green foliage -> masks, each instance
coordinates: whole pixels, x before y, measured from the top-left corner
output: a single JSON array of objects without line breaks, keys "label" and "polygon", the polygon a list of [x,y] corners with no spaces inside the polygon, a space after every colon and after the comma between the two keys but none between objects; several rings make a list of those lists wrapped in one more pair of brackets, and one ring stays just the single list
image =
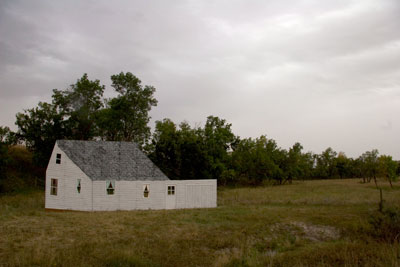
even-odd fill
[{"label": "green foliage", "polygon": [[70,129],[66,128],[63,114],[58,111],[58,107],[55,105],[43,102],[39,102],[38,107],[26,110],[22,113],[18,113],[16,116],[16,123],[18,127],[18,131],[17,133],[20,138],[25,141],[27,148],[34,152],[34,161],[36,165],[43,167],[47,165],[50,156],[56,140],[65,138]]},{"label": "green foliage", "polygon": [[337,153],[330,146],[320,154],[305,153],[301,144],[296,142],[289,150],[279,148],[275,141],[264,136],[255,139],[249,138],[241,139],[233,134],[231,127],[225,120],[210,115],[204,127],[191,128],[186,122],[181,123],[179,127],[169,119],[157,121],[151,144],[148,146],[150,157],[165,173],[169,177],[173,179],[217,179],[220,185],[237,185],[281,184],[290,183],[294,180],[316,178],[350,178],[354,177],[361,178],[369,177],[368,182],[373,178],[376,184],[377,176],[386,177],[390,182],[395,180],[397,164],[390,156],[381,156],[378,161],[378,150],[368,151],[356,159],[347,158],[344,152]]},{"label": "green foliage", "polygon": [[343,152],[341,152],[337,155],[335,166],[336,164],[337,173],[339,174],[340,178],[349,177],[350,177],[350,170],[351,160],[348,158],[346,156]]},{"label": "green foliage", "polygon": [[365,173],[363,161],[360,156],[359,158],[354,159],[350,159],[349,169],[348,172],[350,173],[349,177],[363,178],[365,177]]},{"label": "green foliage", "polygon": [[248,180],[249,183],[254,185],[261,184],[264,180],[271,179],[276,179],[281,184],[283,175],[282,170],[279,166],[280,161],[284,160],[285,156],[285,152],[278,148],[276,142],[272,139],[268,139],[264,136],[262,136],[254,140],[250,138],[241,140],[235,145],[235,149],[232,153],[232,167],[235,171],[239,180]]},{"label": "green foliage", "polygon": [[89,140],[97,136],[97,131],[95,123],[96,114],[102,106],[101,98],[103,94],[104,88],[98,80],[94,81],[89,80],[86,73],[75,84],[71,85],[69,89],[63,90],[53,89],[52,103],[40,102],[37,107],[25,111],[16,115],[16,124],[18,128],[17,136],[25,141],[26,146],[34,153],[34,163],[44,168],[47,164],[56,140],[61,139],[68,139]]},{"label": "green foliage", "polygon": [[7,145],[14,145],[19,143],[18,137],[17,136],[15,132],[11,131],[9,127],[5,126],[0,126],[0,143]]},{"label": "green foliage", "polygon": [[308,153],[302,153],[303,146],[299,143],[295,143],[289,150],[284,161],[283,160],[282,169],[283,169],[285,178],[290,182],[294,179],[304,179],[312,176],[313,165],[314,161],[313,156],[310,152]]},{"label": "green foliage", "polygon": [[67,119],[65,120],[66,128],[71,131],[68,136],[68,138],[78,140],[89,140],[99,135],[98,132],[95,121],[97,113],[103,106],[102,98],[105,86],[100,84],[100,80],[90,81],[87,76],[86,72],[75,84],[71,85],[69,89],[60,91],[62,90],[53,89],[53,105],[57,107],[60,115]]},{"label": "green foliage", "polygon": [[317,155],[316,160],[317,164],[316,165],[315,176],[319,178],[329,178],[334,176],[335,174],[336,167],[336,163],[335,159],[337,154],[333,149],[329,147],[319,155]]},{"label": "green foliage", "polygon": [[150,119],[149,112],[153,106],[157,106],[157,101],[153,96],[155,89],[153,86],[142,86],[140,80],[130,72],[125,73],[121,72],[120,74],[111,76],[112,86],[119,95],[118,96],[107,101],[107,107],[99,113],[98,119],[99,127],[101,130],[101,135],[105,140],[126,141],[133,141],[142,146],[146,143],[150,136],[150,128],[147,126]]},{"label": "green foliage", "polygon": [[4,191],[4,184],[3,184],[6,177],[6,168],[8,164],[9,159],[7,146],[5,144],[1,143],[0,144],[0,193]]},{"label": "green foliage", "polygon": [[[148,125],[150,118],[149,113],[152,107],[158,104],[154,96],[155,90],[154,86],[144,85],[134,74],[122,72],[111,76],[112,85],[118,96],[108,99],[103,98],[105,87],[97,80],[89,80],[87,73],[65,90],[54,89],[51,103],[39,102],[37,106],[17,114],[15,119],[18,130],[15,134],[7,127],[0,127],[0,143],[7,146],[24,142],[33,155],[33,164],[42,168],[46,167],[55,142],[59,139],[134,141],[140,146],[170,179],[217,179],[219,184],[226,185],[244,184],[249,185],[293,183],[292,180],[316,178],[346,178],[357,177],[369,181],[373,178],[377,186],[377,176],[385,177],[391,184],[400,174],[400,163],[395,161],[389,156],[378,157],[378,150],[367,151],[356,159],[347,158],[343,152],[337,153],[330,147],[319,154],[303,151],[303,146],[298,142],[287,150],[279,147],[275,140],[268,138],[264,135],[254,139],[250,138],[241,139],[232,132],[232,125],[225,120],[214,116],[208,116],[204,127],[192,127],[184,121],[178,126],[168,118],[157,122],[152,136]],[[1,151],[0,167],[7,165],[7,151],[2,146]]]},{"label": "green foliage", "polygon": [[[150,129],[147,125],[150,118],[148,114],[152,106],[156,106],[157,102],[153,95],[156,89],[151,86],[142,86],[140,80],[129,72],[125,74],[121,72],[120,74],[111,76],[112,85],[119,94],[117,97],[106,100],[102,99],[105,87],[97,80],[91,81],[86,73],[67,89],[63,90],[53,89],[52,103],[40,102],[37,107],[30,109],[16,115],[17,135],[11,133],[8,128],[0,128],[0,138],[5,140],[9,143],[17,143],[18,138],[24,141],[29,150],[33,151],[35,164],[42,167],[46,166],[56,140],[61,139],[88,140],[96,139],[134,141],[141,145],[145,144],[150,134]],[[107,103],[104,109],[104,102]]]},{"label": "green foliage", "polygon": [[213,116],[209,116],[204,127],[203,134],[203,141],[207,159],[207,164],[209,167],[210,177],[213,177],[215,179],[220,179],[222,174],[226,171],[226,167],[228,160],[228,150],[231,149],[231,144],[235,141],[235,137],[231,129],[231,124],[226,123],[226,120]]},{"label": "green foliage", "polygon": [[230,124],[226,124],[225,120],[210,116],[208,118],[204,128],[191,128],[189,124],[185,122],[181,123],[179,129],[169,118],[162,121],[157,121],[155,131],[152,138],[152,150],[149,157],[172,179],[209,179],[213,178],[220,179],[226,170],[227,162],[229,158],[228,151],[234,138],[230,128]]},{"label": "green foliage", "polygon": [[391,181],[395,181],[397,177],[398,176],[396,172],[397,170],[398,164],[393,160],[391,156],[385,155],[381,155],[378,159],[378,171],[380,175],[381,176],[387,178],[391,183]]},{"label": "green foliage", "polygon": [[397,207],[389,207],[391,208],[386,208],[381,212],[377,212],[371,215],[369,222],[372,227],[372,231],[371,234],[376,238],[382,241],[394,243],[400,243],[400,209]]},{"label": "green foliage", "polygon": [[364,173],[364,174],[370,181],[372,178],[376,179],[377,173],[378,175],[379,169],[378,154],[379,154],[378,150],[374,149],[372,151],[368,151],[362,154],[360,158],[363,163]]},{"label": "green foliage", "polygon": [[162,121],[156,121],[156,125],[152,140],[153,148],[152,146],[153,153],[149,155],[156,164],[166,175],[172,179],[180,179],[181,169],[180,171],[181,161],[180,140],[182,135],[177,129],[175,124],[169,119],[165,119]]},{"label": "green foliage", "polygon": [[397,161],[397,168],[396,172],[397,176],[400,176],[400,161]]},{"label": "green foliage", "polygon": [[44,187],[44,170],[33,165],[32,153],[23,146],[17,145],[11,146],[7,146],[3,144],[0,144],[0,193],[8,193],[19,192],[23,190],[28,190],[31,188]]}]

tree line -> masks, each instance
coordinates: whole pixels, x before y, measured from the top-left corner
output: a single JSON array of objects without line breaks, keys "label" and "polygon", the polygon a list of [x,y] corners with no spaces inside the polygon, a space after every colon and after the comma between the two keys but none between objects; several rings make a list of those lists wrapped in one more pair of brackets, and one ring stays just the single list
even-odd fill
[{"label": "tree line", "polygon": [[391,156],[385,155],[379,155],[378,150],[367,151],[355,159],[348,157],[342,152],[337,153],[330,147],[319,154],[315,154],[311,152],[304,152],[301,143],[296,143],[288,149],[283,149],[278,146],[275,140],[267,138],[264,134],[257,138],[241,138],[233,134],[230,124],[224,120],[213,116],[209,116],[204,126],[191,128],[185,121],[178,126],[168,118],[157,122],[151,141],[150,158],[172,179],[218,179],[219,184],[228,185],[240,184],[245,185],[258,185],[266,183],[282,184],[290,183],[294,180],[311,179],[350,178],[360,178],[364,182],[377,182],[377,178],[384,178],[391,182],[395,180],[400,174],[400,163],[393,160]]},{"label": "tree line", "polygon": [[155,129],[152,134],[149,125],[151,108],[158,105],[154,95],[156,89],[152,86],[142,84],[136,76],[129,72],[121,73],[111,76],[111,85],[116,93],[116,97],[108,98],[103,97],[105,86],[98,80],[89,80],[87,73],[65,90],[54,89],[51,102],[39,102],[37,106],[16,114],[17,131],[13,132],[7,127],[0,127],[0,171],[4,181],[7,165],[7,155],[10,147],[22,142],[32,155],[32,165],[43,170],[46,167],[56,139],[88,140],[134,141],[160,168],[170,179],[218,179],[219,184],[226,185],[244,184],[249,185],[257,185],[265,183],[285,184],[297,179],[360,178],[365,182],[376,181],[377,177],[383,177],[393,182],[400,173],[400,164],[387,155],[379,155],[377,150],[368,151],[355,159],[347,157],[342,151],[338,153],[329,148],[319,154],[304,152],[301,143],[296,143],[289,149],[281,149],[275,140],[268,138],[264,135],[257,138],[241,138],[233,133],[231,126],[226,120],[210,115],[203,126],[192,127],[185,121],[178,125],[169,119],[156,121]]}]

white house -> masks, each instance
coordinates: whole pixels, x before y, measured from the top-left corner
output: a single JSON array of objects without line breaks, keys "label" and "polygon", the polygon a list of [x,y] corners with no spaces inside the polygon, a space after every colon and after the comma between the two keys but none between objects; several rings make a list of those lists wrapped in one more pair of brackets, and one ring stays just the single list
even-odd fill
[{"label": "white house", "polygon": [[46,172],[45,209],[93,211],[117,210],[162,209],[205,208],[217,207],[217,185],[216,180],[171,180],[159,170],[147,156],[139,150],[136,144],[128,142],[92,141],[58,140],[55,145]]}]

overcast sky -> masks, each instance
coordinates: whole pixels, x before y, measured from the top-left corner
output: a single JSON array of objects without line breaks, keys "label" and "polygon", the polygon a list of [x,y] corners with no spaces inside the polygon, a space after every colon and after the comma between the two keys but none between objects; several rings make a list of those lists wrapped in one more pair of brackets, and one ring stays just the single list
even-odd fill
[{"label": "overcast sky", "polygon": [[251,1],[247,0],[157,1],[39,1],[0,0],[0,125],[8,126],[15,130],[15,114],[25,109],[35,107],[39,101],[50,101],[53,88],[66,89],[85,73],[92,79],[98,79],[107,86],[106,95],[111,97],[110,75],[130,71],[140,78],[144,84],[155,86],[159,104],[151,112],[153,128],[155,120],[170,118],[177,123],[185,120],[194,125],[203,125],[208,115],[220,116],[232,124],[234,133],[242,137],[257,137],[263,134],[276,140],[281,148],[287,148],[299,141],[306,151],[320,152],[330,146],[336,151],[344,151],[348,156],[355,157],[376,147],[381,154],[389,154],[400,160],[400,0],[343,0]]}]

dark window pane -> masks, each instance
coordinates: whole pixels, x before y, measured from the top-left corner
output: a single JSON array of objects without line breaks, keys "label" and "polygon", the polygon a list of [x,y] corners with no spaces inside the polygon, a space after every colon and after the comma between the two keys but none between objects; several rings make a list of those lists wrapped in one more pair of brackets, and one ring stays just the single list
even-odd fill
[{"label": "dark window pane", "polygon": [[56,164],[60,164],[61,162],[61,154],[56,154]]},{"label": "dark window pane", "polygon": [[53,195],[57,195],[57,188],[58,180],[56,179],[51,179],[51,183],[50,194]]}]

